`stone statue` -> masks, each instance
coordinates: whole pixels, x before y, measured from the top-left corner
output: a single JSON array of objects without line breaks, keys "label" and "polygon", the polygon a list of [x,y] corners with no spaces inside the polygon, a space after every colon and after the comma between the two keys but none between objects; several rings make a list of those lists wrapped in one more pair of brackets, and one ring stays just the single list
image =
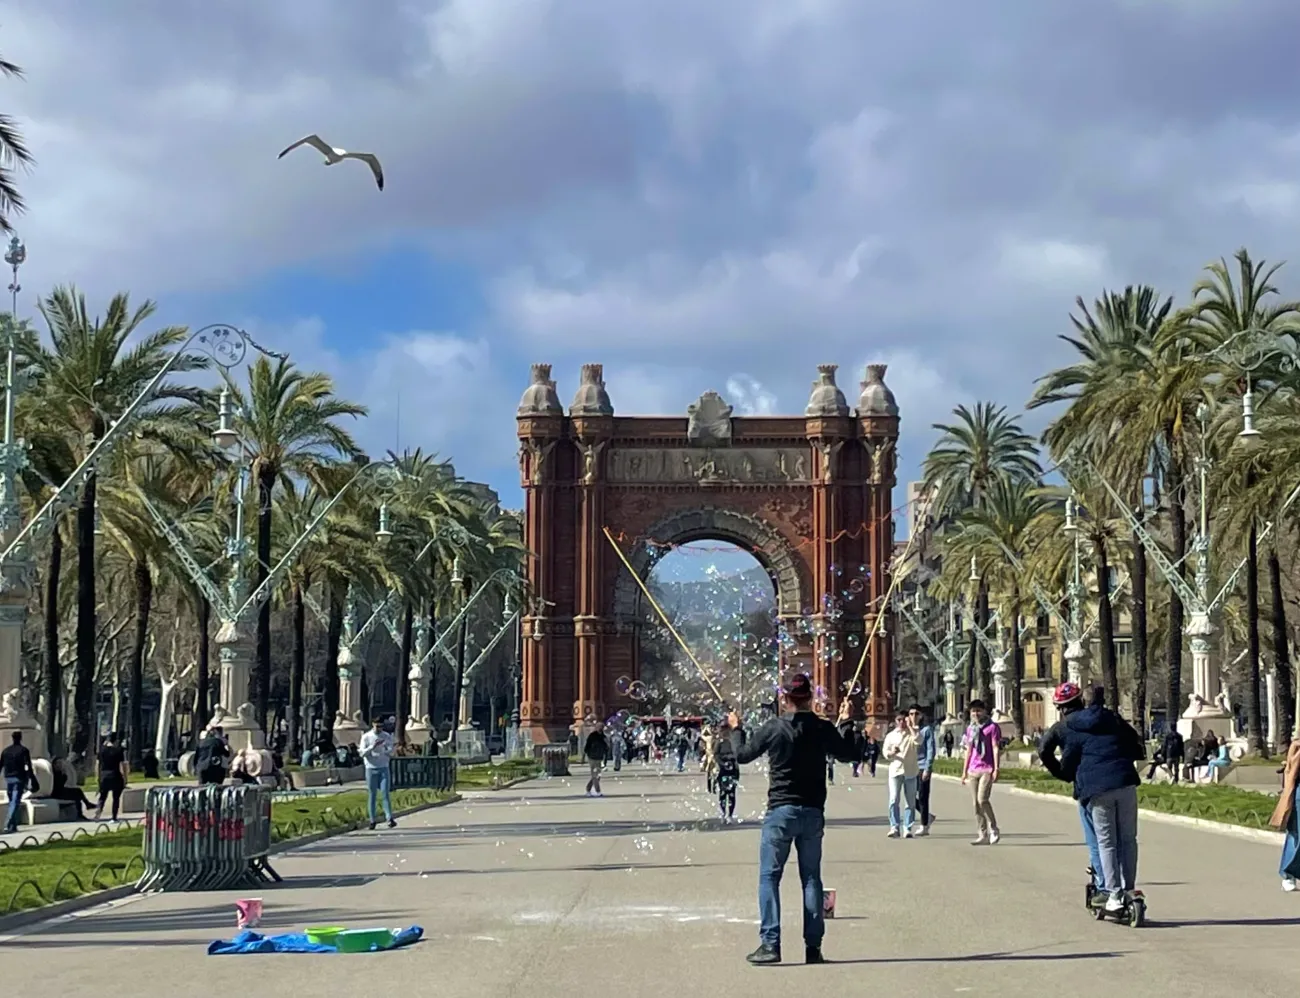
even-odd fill
[{"label": "stone statue", "polygon": [[870,480],[872,484],[883,484],[887,473],[887,465],[895,443],[891,440],[884,440],[870,446],[871,459]]},{"label": "stone statue", "polygon": [[796,481],[803,481],[807,480],[808,473],[806,456],[800,454],[795,458],[794,477]]},{"label": "stone statue", "polygon": [[747,452],[742,455],[742,476],[745,481],[753,481],[756,477],[756,468],[754,460],[750,453]]},{"label": "stone statue", "polygon": [[1214,699],[1215,703],[1227,717],[1231,718],[1235,716],[1227,687],[1224,684]]},{"label": "stone statue", "polygon": [[1202,713],[1208,705],[1206,700],[1198,693],[1194,692],[1189,695],[1189,704],[1186,716],[1197,716]]},{"label": "stone statue", "polygon": [[256,726],[255,713],[255,707],[250,703],[240,704],[237,710],[237,718],[239,723],[239,727],[246,727],[250,728]]},{"label": "stone statue", "polygon": [[597,474],[597,464],[599,456],[605,445],[604,441],[595,443],[580,444],[583,457],[583,471],[582,484],[591,485],[596,482]]},{"label": "stone statue", "polygon": [[0,717],[11,722],[22,715],[21,696],[19,689],[15,688],[4,693],[0,701]]},{"label": "stone statue", "polygon": [[817,445],[822,457],[822,473],[821,477],[824,484],[831,484],[834,476],[834,460],[842,446],[842,442],[820,441]]},{"label": "stone statue", "polygon": [[701,395],[699,399],[688,407],[688,440],[694,444],[708,444],[716,442],[730,442],[732,436],[730,420],[733,410],[716,392],[708,391]]}]

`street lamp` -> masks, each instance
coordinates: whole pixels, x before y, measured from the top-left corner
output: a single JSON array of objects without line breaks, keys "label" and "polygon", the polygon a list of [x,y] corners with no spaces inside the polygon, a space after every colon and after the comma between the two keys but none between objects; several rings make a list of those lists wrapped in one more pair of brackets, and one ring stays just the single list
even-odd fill
[{"label": "street lamp", "polygon": [[393,533],[390,528],[390,519],[388,507],[386,503],[381,503],[379,510],[379,514],[378,527],[375,535],[378,542],[382,544],[386,544],[393,538]]},{"label": "street lamp", "polygon": [[216,445],[224,451],[228,451],[240,443],[239,433],[232,426],[233,409],[229,390],[223,386],[219,394],[218,409],[219,420],[217,429],[213,432],[213,438]]}]

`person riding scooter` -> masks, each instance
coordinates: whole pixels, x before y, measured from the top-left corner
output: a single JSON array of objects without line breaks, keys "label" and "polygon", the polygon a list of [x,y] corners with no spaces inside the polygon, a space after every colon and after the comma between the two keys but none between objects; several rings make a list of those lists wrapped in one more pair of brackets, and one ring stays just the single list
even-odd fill
[{"label": "person riding scooter", "polygon": [[[1062,720],[1059,763],[1054,752],[1042,754],[1044,765],[1060,779],[1074,783],[1074,796],[1086,810],[1095,832],[1107,911],[1118,912],[1127,909],[1136,883],[1138,850],[1137,837],[1139,777],[1134,763],[1146,756],[1140,734],[1117,714],[1096,702],[1088,707],[1071,709]],[[1059,687],[1054,702],[1064,698],[1072,691]],[[1064,701],[1072,707],[1076,699],[1081,703],[1081,695]]]}]

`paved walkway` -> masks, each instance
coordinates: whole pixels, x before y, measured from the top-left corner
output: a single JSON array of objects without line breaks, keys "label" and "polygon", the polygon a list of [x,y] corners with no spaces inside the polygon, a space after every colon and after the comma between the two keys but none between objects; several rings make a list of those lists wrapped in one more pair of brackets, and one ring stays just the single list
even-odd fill
[{"label": "paved walkway", "polygon": [[[605,799],[586,799],[580,779],[539,781],[414,815],[395,831],[346,835],[283,855],[276,862],[285,886],[264,891],[268,932],[320,924],[425,926],[426,941],[404,952],[361,956],[207,958],[206,942],[234,934],[233,894],[159,895],[47,923],[0,945],[6,977],[28,998],[171,997],[205,979],[224,991],[242,978],[266,993],[297,993],[307,986],[324,995],[436,992],[461,998],[518,994],[652,996],[702,992],[720,998],[767,993],[880,993],[901,998],[994,989],[1003,998],[1102,992],[1170,996],[1232,993],[1293,998],[1300,990],[1300,968],[1293,956],[1300,897],[1279,891],[1276,848],[1152,821],[1142,829],[1142,876],[1152,905],[1147,929],[1095,923],[1082,907],[1084,854],[1074,811],[1055,803],[1005,794],[994,798],[1006,837],[997,847],[973,849],[966,792],[952,783],[935,783],[934,802],[940,818],[929,840],[886,840],[883,780],[863,778],[834,788],[828,810],[825,881],[839,892],[839,916],[828,925],[825,967],[749,968],[742,956],[755,945],[756,825],[717,826],[698,775],[675,776],[635,769],[607,779]],[[787,954],[800,958],[797,878],[792,864],[786,878]],[[742,788],[741,808],[756,817],[766,779],[754,772]]]}]

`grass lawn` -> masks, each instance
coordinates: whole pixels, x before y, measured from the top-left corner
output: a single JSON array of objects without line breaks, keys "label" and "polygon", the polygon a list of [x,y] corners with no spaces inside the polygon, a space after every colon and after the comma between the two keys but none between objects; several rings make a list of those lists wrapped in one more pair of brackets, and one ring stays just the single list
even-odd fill
[{"label": "grass lawn", "polygon": [[[1138,789],[1140,807],[1167,813],[1211,820],[1253,828],[1268,828],[1268,822],[1276,803],[1274,798],[1266,794],[1230,785],[1179,785],[1144,783]],[[1071,785],[1057,780],[1044,770],[1006,767],[1000,772],[1000,782],[1031,791],[1069,797],[1072,793]],[[955,759],[936,759],[935,772],[951,776],[960,776],[962,763]]]},{"label": "grass lawn", "polygon": [[507,783],[516,780],[539,775],[541,771],[541,765],[533,759],[508,759],[497,765],[487,764],[457,767],[457,789],[490,789],[493,785],[494,776],[500,783]]},{"label": "grass lawn", "polygon": [[[33,908],[135,880],[144,872],[141,856],[142,830],[137,827],[94,835],[80,834],[74,839],[16,849],[0,850],[0,916]],[[272,802],[272,842],[278,842],[344,826],[353,827],[366,821],[367,792],[349,791]],[[446,799],[451,794],[429,790],[412,789],[392,792],[393,810],[400,811]]]}]

